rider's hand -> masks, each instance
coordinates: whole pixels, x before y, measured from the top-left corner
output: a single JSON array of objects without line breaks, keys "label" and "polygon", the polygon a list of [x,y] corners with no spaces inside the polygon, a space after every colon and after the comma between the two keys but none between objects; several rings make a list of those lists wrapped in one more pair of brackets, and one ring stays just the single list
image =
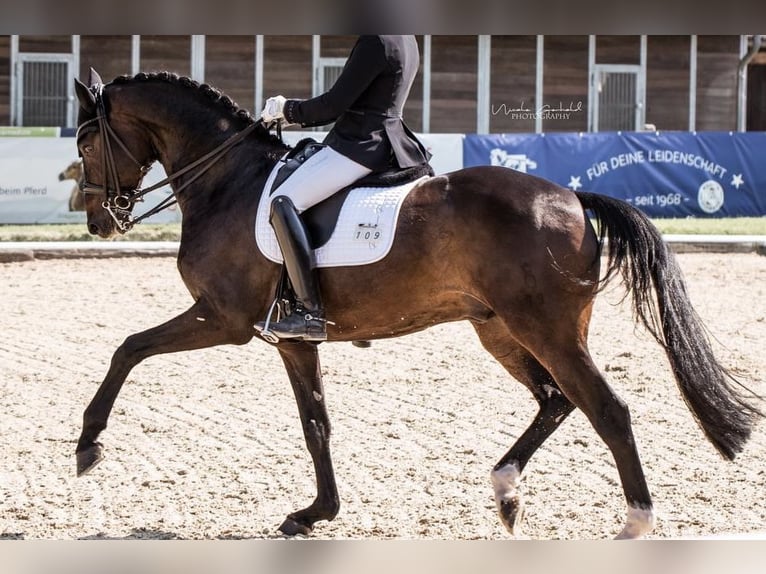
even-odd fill
[{"label": "rider's hand", "polygon": [[262,120],[266,123],[270,123],[277,120],[284,120],[283,110],[286,100],[281,94],[267,99],[261,115]]}]

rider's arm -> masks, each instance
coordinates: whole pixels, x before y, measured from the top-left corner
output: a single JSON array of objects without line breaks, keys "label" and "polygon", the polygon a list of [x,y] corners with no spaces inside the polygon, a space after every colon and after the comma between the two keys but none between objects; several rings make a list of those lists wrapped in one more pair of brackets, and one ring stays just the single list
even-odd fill
[{"label": "rider's arm", "polygon": [[360,38],[352,51],[342,72],[332,87],[322,95],[306,100],[289,99],[285,103],[283,112],[287,122],[309,127],[327,124],[332,122],[349,109],[370,84],[386,67],[387,61],[383,44],[378,36],[365,36]]}]

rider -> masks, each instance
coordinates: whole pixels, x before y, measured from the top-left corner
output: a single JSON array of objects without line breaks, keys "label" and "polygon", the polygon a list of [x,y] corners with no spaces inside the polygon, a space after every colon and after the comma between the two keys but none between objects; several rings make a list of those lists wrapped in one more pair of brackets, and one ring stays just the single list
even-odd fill
[{"label": "rider", "polygon": [[[283,255],[285,266],[296,295],[296,308],[292,314],[269,326],[269,330],[280,338],[296,338],[308,341],[326,341],[326,324],[313,253],[306,230],[299,214],[370,173],[385,171],[391,167],[405,168],[428,164],[430,154],[403,122],[402,111],[419,65],[419,52],[414,36],[359,36],[338,79],[326,93],[308,100],[287,99],[280,95],[268,99],[261,114],[262,121],[269,123],[280,120],[287,124],[300,124],[303,128],[335,123],[323,142],[326,146],[307,159],[275,192],[271,204],[270,221]],[[255,326],[262,330],[265,324],[261,322]]]}]

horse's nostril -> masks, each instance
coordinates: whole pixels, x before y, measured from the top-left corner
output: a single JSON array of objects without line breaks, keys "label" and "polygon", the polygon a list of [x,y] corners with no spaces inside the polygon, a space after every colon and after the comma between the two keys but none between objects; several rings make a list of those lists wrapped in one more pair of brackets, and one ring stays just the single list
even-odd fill
[{"label": "horse's nostril", "polygon": [[88,229],[91,235],[98,235],[99,231],[99,228],[97,224],[92,223],[88,225]]}]

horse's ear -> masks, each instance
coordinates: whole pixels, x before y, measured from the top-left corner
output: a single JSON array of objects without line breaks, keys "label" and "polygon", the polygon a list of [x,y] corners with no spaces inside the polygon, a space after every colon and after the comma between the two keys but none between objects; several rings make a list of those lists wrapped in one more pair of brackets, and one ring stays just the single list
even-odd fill
[{"label": "horse's ear", "polygon": [[89,84],[91,87],[103,84],[103,82],[99,74],[91,67],[89,70]]},{"label": "horse's ear", "polygon": [[75,91],[80,104],[81,109],[87,113],[94,115],[96,114],[96,99],[94,93],[86,86],[79,79],[75,78]]}]

